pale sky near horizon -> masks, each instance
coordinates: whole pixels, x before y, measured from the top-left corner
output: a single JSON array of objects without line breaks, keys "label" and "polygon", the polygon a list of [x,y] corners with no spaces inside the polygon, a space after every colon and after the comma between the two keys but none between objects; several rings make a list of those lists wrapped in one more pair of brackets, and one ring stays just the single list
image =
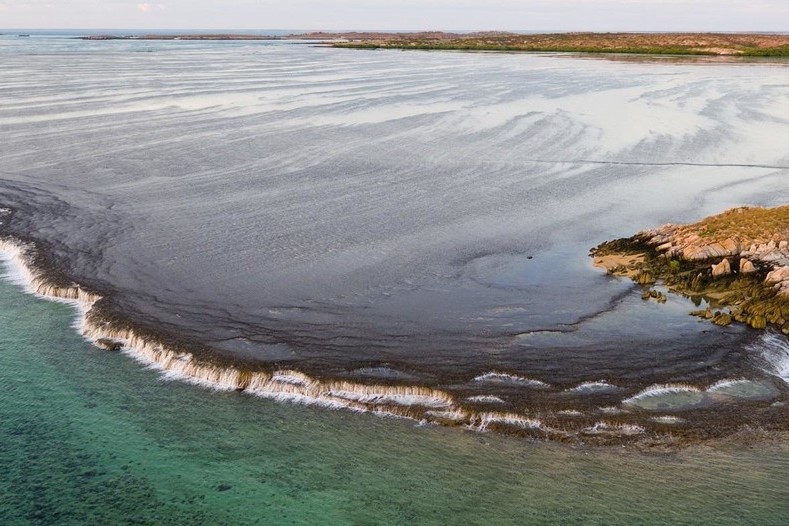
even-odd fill
[{"label": "pale sky near horizon", "polygon": [[424,0],[0,0],[0,28],[23,28],[212,29],[303,29],[460,30],[659,31],[772,31],[789,32],[789,0]]}]

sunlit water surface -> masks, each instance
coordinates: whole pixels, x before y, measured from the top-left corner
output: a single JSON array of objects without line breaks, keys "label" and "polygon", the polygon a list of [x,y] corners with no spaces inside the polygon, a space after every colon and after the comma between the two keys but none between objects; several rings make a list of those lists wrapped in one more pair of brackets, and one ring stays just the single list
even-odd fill
[{"label": "sunlit water surface", "polygon": [[[13,210],[0,229],[39,243],[52,268],[106,296],[114,314],[189,344],[208,346],[225,360],[253,368],[280,367],[359,382],[397,382],[439,388],[476,412],[487,408],[541,419],[559,430],[597,433],[613,414],[647,433],[727,434],[745,425],[779,425],[786,420],[786,386],[781,344],[739,327],[720,329],[686,316],[693,304],[675,296],[665,305],[643,302],[636,287],[591,268],[587,252],[599,242],[670,221],[690,221],[738,204],[782,204],[789,189],[789,70],[785,64],[632,63],[525,54],[362,52],[276,42],[87,41],[0,36],[0,206]],[[363,428],[370,420],[347,417]]]}]

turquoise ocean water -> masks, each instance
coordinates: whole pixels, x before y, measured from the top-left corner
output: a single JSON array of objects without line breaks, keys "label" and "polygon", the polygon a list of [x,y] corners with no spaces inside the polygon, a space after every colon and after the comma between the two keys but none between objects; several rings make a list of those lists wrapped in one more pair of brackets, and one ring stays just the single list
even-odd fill
[{"label": "turquoise ocean water", "polygon": [[180,382],[163,380],[158,372],[144,368],[125,355],[95,349],[73,330],[74,308],[24,294],[18,286],[2,279],[0,291],[0,524],[673,524],[785,524],[789,518],[789,448],[757,443],[746,447],[702,447],[669,454],[647,454],[625,449],[593,449],[536,443],[461,430],[419,426],[409,421],[276,403],[233,392],[213,392]]}]

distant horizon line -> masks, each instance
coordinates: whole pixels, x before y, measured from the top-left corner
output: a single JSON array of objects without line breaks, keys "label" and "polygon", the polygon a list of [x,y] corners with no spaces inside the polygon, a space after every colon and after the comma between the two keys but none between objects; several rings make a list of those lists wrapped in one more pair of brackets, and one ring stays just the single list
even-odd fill
[{"label": "distant horizon line", "polygon": [[163,28],[63,27],[44,28],[22,27],[0,28],[0,34],[6,32],[22,32],[22,31],[43,33],[82,32],[145,32],[152,33],[175,32],[192,34],[249,33],[265,34],[269,32],[292,34],[311,33],[347,33],[351,32],[366,33],[428,33],[435,32],[467,34],[465,33],[491,33],[496,32],[522,34],[558,33],[613,33],[686,34],[713,34],[717,33],[732,34],[789,34],[789,29],[783,31],[771,30],[672,30],[668,29],[654,30],[620,29],[595,30],[587,29],[368,29],[314,29],[292,28],[188,28],[180,27]]}]

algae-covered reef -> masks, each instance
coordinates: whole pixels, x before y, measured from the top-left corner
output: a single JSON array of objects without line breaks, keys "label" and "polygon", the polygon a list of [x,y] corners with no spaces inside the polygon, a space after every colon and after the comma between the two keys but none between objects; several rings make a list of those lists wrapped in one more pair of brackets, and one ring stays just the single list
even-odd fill
[{"label": "algae-covered reef", "polygon": [[655,229],[640,232],[632,237],[606,242],[591,250],[595,266],[604,268],[612,275],[629,277],[645,288],[643,299],[663,299],[662,294],[649,288],[656,283],[662,283],[674,292],[699,300],[707,299],[711,307],[692,313],[724,326],[734,321],[759,329],[772,326],[789,335],[789,205],[772,208],[748,207],[735,208],[692,224],[684,225],[667,224]]}]

